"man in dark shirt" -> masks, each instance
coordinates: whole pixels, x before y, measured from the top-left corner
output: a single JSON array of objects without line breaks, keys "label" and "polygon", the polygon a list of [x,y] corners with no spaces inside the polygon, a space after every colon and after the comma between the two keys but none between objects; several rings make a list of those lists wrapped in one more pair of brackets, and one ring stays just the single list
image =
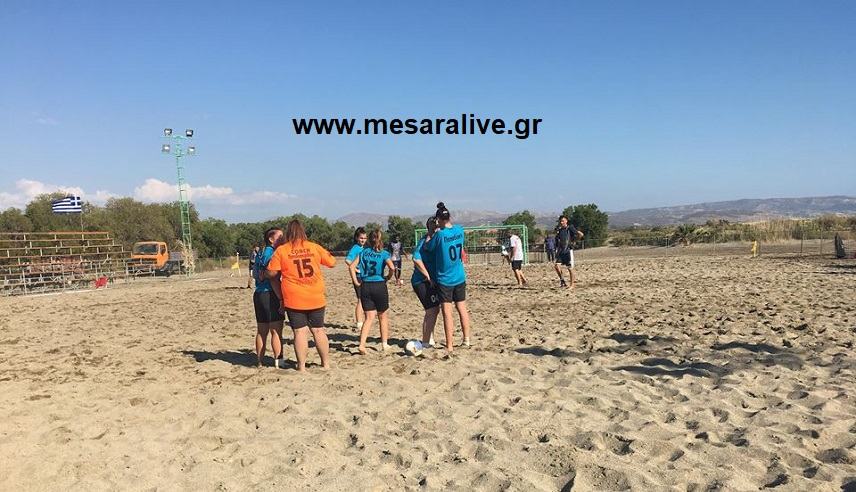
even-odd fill
[{"label": "man in dark shirt", "polygon": [[555,238],[553,235],[547,234],[545,238],[544,247],[545,245],[545,250],[547,258],[547,261],[552,262],[555,260]]},{"label": "man in dark shirt", "polygon": [[252,283],[254,278],[253,275],[253,271],[256,260],[260,250],[259,246],[255,246],[250,253],[249,260],[249,274],[247,287],[248,289],[252,287]]},{"label": "man in dark shirt", "polygon": [[[575,286],[575,276],[574,267],[573,244],[575,241],[584,237],[583,233],[570,225],[567,216],[561,216],[559,220],[559,227],[557,227],[555,237],[556,253],[554,266],[560,280],[560,287],[568,287],[572,290]],[[560,266],[564,266],[568,269],[570,280],[570,285],[565,283]]]}]

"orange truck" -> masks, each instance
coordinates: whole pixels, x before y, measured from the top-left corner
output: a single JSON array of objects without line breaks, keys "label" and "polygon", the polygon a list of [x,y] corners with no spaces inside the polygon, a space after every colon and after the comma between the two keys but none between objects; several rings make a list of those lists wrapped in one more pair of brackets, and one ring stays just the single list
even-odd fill
[{"label": "orange truck", "polygon": [[142,241],[134,244],[132,250],[129,266],[136,274],[148,273],[152,273],[156,275],[170,275],[183,270],[183,259],[180,253],[170,253],[166,243],[158,241]]}]

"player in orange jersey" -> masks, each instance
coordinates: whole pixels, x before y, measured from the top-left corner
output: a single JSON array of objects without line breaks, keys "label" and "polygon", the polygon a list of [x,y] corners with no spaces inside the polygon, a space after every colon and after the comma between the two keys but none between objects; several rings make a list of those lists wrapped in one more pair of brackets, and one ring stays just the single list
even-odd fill
[{"label": "player in orange jersey", "polygon": [[311,331],[324,369],[329,369],[329,343],[324,327],[324,318],[326,303],[324,281],[320,266],[334,267],[336,260],[330,253],[319,245],[308,240],[303,226],[299,220],[292,220],[286,227],[284,242],[276,250],[267,267],[267,276],[272,279],[279,273],[281,280],[282,304],[294,333],[294,344],[297,361],[297,371],[304,371],[308,350],[308,332]]}]

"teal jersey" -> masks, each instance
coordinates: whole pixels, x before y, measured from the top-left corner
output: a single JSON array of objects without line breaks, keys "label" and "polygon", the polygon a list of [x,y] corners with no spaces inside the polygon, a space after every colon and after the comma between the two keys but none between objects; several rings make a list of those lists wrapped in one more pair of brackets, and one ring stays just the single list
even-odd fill
[{"label": "teal jersey", "polygon": [[437,272],[435,279],[436,283],[443,286],[455,286],[466,282],[466,275],[464,269],[462,256],[464,248],[464,231],[461,226],[455,225],[454,226],[442,229],[435,233],[431,241],[424,244],[425,252],[434,253]]},{"label": "teal jersey", "polygon": [[[346,257],[346,262],[349,263],[353,262],[356,258],[362,251],[363,247],[358,244],[354,244],[350,249]],[[360,272],[359,265],[356,272],[358,273]]]},{"label": "teal jersey", "polygon": [[[413,260],[421,260],[425,266],[433,281],[436,277],[437,273],[436,268],[435,252],[429,252],[424,250],[425,236],[419,240],[419,241],[412,254]],[[411,281],[412,285],[417,285],[425,281],[425,277],[418,268],[414,267],[413,273],[411,277]]]},{"label": "teal jersey", "polygon": [[[269,245],[265,247],[264,251],[257,256],[253,268],[253,274],[256,279],[260,278],[266,271],[268,265],[274,253],[274,248]],[[262,281],[256,281],[255,292],[268,292],[273,290],[269,279],[266,278]]]},{"label": "teal jersey", "polygon": [[391,255],[387,250],[376,251],[372,248],[366,247],[359,253],[360,259],[359,266],[361,282],[372,282],[383,281],[386,279],[383,276],[386,260],[390,259]]}]

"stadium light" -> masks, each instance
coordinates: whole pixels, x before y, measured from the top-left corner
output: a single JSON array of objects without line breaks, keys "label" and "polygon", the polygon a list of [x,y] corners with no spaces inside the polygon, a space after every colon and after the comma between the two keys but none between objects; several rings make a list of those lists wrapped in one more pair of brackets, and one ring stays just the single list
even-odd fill
[{"label": "stadium light", "polygon": [[[190,217],[189,187],[186,182],[184,176],[184,168],[182,162],[182,158],[196,155],[196,150],[195,146],[188,146],[184,140],[193,137],[194,129],[186,129],[184,134],[178,133],[174,133],[172,128],[165,128],[163,134],[167,142],[162,144],[161,150],[164,154],[168,154],[174,157],[176,162],[177,182],[179,194],[179,203],[182,237],[182,242],[187,251],[193,251]],[[186,264],[188,274],[193,274],[193,263]]]}]

